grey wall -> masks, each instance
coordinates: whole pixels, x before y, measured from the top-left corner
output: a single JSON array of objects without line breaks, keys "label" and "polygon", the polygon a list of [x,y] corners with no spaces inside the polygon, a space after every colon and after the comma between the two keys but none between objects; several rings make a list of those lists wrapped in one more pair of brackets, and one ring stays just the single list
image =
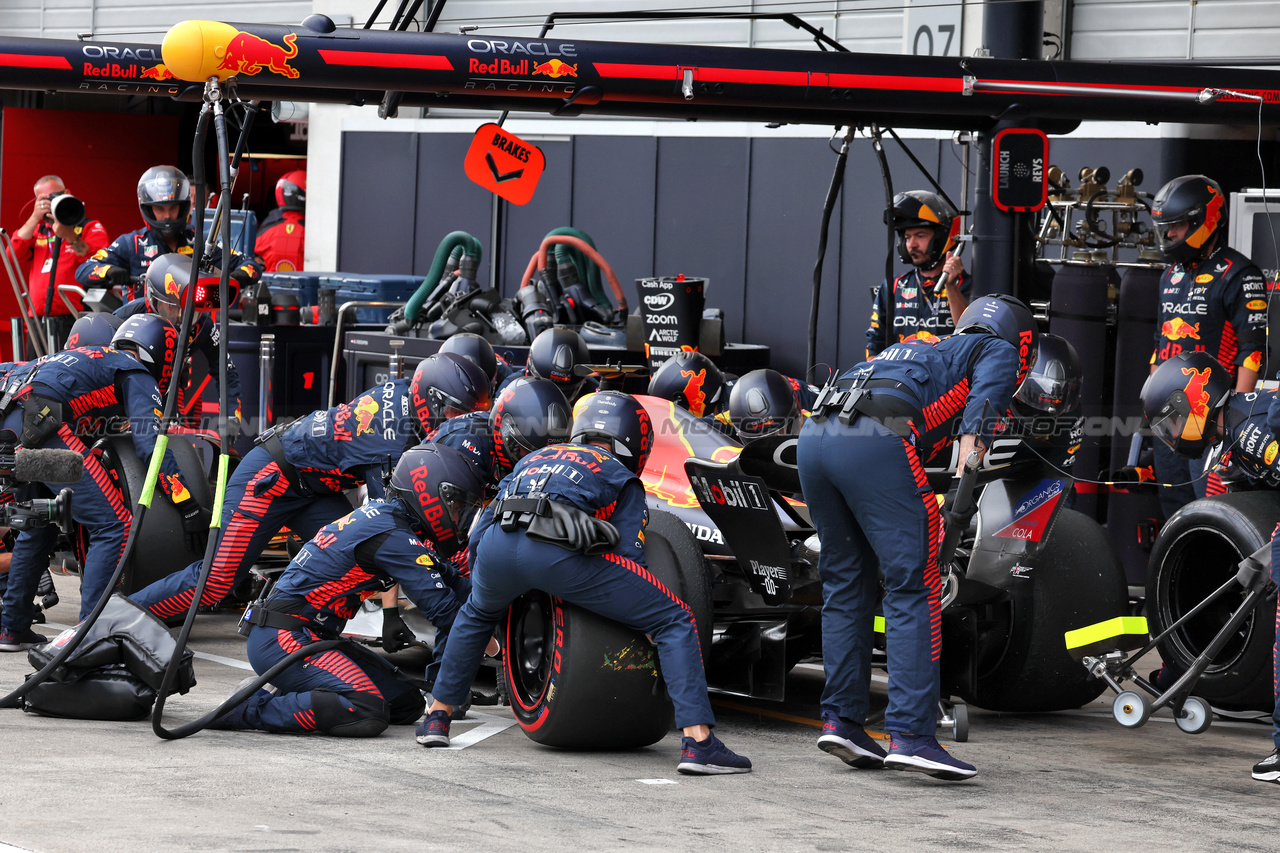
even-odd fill
[{"label": "grey wall", "polygon": [[[804,370],[812,281],[822,207],[836,159],[826,140],[786,138],[581,137],[539,141],[548,164],[532,202],[522,207],[507,205],[499,249],[499,286],[505,295],[513,294],[530,256],[548,230],[568,224],[590,233],[633,300],[635,278],[682,273],[709,277],[708,304],[725,310],[727,339],[771,345],[774,368],[796,376]],[[470,182],[460,169],[469,135],[351,132],[344,134],[339,264],[343,271],[426,274],[439,241],[450,231],[464,230],[481,239],[485,251],[480,280],[487,280],[494,253],[490,241],[490,194]],[[839,205],[833,213],[823,279],[818,340],[818,363],[845,368],[863,357],[871,288],[883,279],[885,254],[884,191],[880,170],[869,141],[859,137],[852,145]],[[1143,188],[1153,193],[1162,183],[1159,140],[1054,139],[1050,159],[1074,178],[1080,167],[1106,165],[1116,177],[1137,165],[1148,174]],[[961,167],[950,141],[907,139],[906,144],[958,202]],[[928,186],[895,143],[886,143],[895,192]],[[894,257],[895,274],[903,269]]]}]

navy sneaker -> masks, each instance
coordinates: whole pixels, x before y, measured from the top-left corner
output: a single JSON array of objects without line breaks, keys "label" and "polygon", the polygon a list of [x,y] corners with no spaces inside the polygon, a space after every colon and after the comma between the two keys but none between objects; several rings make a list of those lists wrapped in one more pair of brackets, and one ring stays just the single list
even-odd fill
[{"label": "navy sneaker", "polygon": [[976,768],[951,756],[939,744],[934,736],[913,736],[898,732],[891,732],[891,745],[883,765],[889,769],[923,772],[936,778],[953,781],[971,778],[977,774]]},{"label": "navy sneaker", "polygon": [[718,775],[751,772],[752,766],[750,760],[731,751],[712,732],[706,740],[699,742],[685,735],[682,740],[682,759],[677,768],[678,772],[690,775]]},{"label": "navy sneaker", "polygon": [[1278,748],[1253,766],[1252,773],[1252,778],[1256,780],[1276,783],[1280,783],[1280,748]]},{"label": "navy sneaker", "polygon": [[823,732],[817,742],[818,748],[827,753],[835,756],[850,766],[857,768],[883,768],[886,752],[865,731],[862,726],[843,720],[834,711],[823,709],[822,714]]},{"label": "navy sneaker", "polygon": [[15,652],[25,650],[37,645],[45,644],[48,640],[47,636],[32,631],[29,627],[18,631],[0,631],[0,652]]},{"label": "navy sneaker", "polygon": [[418,743],[427,747],[449,747],[450,716],[448,712],[439,710],[428,714],[416,729],[415,734]]}]

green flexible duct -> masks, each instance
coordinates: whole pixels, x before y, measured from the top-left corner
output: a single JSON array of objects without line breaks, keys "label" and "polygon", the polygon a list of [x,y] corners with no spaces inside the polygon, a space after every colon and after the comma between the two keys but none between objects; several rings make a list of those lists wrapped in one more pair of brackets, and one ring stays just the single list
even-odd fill
[{"label": "green flexible duct", "polygon": [[442,278],[448,258],[455,247],[461,247],[464,255],[470,255],[475,258],[478,266],[481,256],[481,245],[475,237],[464,231],[455,231],[448,234],[440,243],[434,256],[432,265],[422,284],[406,303],[405,310],[405,322],[412,326],[416,321],[423,304]]}]

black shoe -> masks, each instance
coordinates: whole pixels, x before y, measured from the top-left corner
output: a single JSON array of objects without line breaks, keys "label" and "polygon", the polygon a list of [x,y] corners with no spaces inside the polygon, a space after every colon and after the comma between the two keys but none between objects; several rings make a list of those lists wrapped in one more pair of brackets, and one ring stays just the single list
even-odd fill
[{"label": "black shoe", "polygon": [[1280,783],[1280,748],[1277,748],[1252,767],[1252,779],[1260,781]]}]

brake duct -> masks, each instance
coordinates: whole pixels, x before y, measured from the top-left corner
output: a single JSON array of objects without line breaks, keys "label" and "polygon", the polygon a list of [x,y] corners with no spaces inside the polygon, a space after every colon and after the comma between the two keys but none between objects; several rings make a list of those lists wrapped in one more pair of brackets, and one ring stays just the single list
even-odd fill
[{"label": "brake duct", "polygon": [[[376,104],[386,91],[404,92],[402,105],[649,117],[690,118],[987,130],[1002,118],[1034,121],[1058,133],[1084,119],[1249,124],[1258,122],[1257,101],[1230,93],[1236,91],[1263,98],[1263,121],[1280,122],[1280,73],[1250,69],[1062,61],[1028,61],[563,40],[346,29],[319,30],[303,27],[188,21],[172,27],[161,46],[0,37],[0,88],[156,96],[198,101],[207,78],[234,79],[239,98]],[[322,15],[307,20],[328,29]]]}]

